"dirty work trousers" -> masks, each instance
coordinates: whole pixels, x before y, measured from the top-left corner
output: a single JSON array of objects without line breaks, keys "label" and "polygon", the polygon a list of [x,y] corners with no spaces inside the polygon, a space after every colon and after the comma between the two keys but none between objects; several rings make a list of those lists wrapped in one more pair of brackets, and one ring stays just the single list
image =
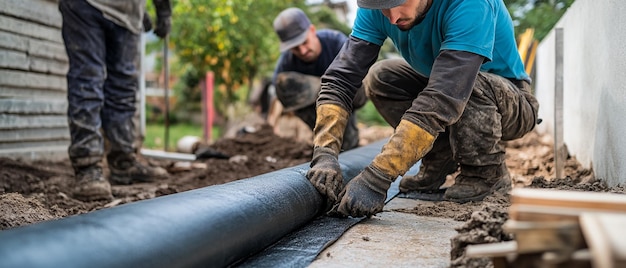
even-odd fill
[{"label": "dirty work trousers", "polygon": [[[283,72],[278,75],[276,86],[278,100],[286,107],[299,107],[304,106],[304,107],[293,110],[294,114],[309,126],[312,131],[314,129],[316,120],[316,106],[315,102],[319,93],[321,85],[320,77],[311,76],[295,72]],[[356,110],[364,106],[367,100],[364,88],[362,86],[357,93],[353,102],[353,109],[347,123],[343,136],[342,151],[349,150],[358,147],[359,141],[359,131],[357,125]],[[292,91],[291,94],[279,94],[281,91]],[[294,92],[302,95],[303,97],[293,96]],[[291,103],[295,101],[301,102],[297,104]]]},{"label": "dirty work trousers", "polygon": [[[455,161],[463,166],[483,167],[503,164],[505,159],[505,146],[502,141],[518,139],[533,129],[537,122],[538,102],[532,94],[530,86],[526,81],[510,80],[494,74],[483,72],[478,72],[471,96],[459,120],[446,128],[445,132],[438,135],[431,151],[425,155],[424,160],[436,158],[440,159],[452,155]],[[395,128],[399,123],[405,111],[411,107],[413,101],[427,85],[429,79],[417,74],[411,66],[402,59],[382,60],[373,65],[364,81],[366,91],[368,96],[384,119]]]},{"label": "dirty work trousers", "polygon": [[138,35],[106,19],[100,11],[90,5],[84,0],[61,0],[58,5],[63,18],[62,35],[69,60],[69,70],[67,74],[68,92],[68,120],[71,138],[71,143],[68,150],[73,166],[79,168],[100,163],[104,154],[104,140],[100,131],[102,127],[110,145],[111,154],[129,154],[134,152],[134,124],[132,120],[136,110],[135,104],[138,81],[136,62],[138,58]]}]

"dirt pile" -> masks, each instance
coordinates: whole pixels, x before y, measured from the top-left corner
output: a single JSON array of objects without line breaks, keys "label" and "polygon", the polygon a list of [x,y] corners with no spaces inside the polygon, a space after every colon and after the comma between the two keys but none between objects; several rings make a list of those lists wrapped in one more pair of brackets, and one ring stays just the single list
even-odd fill
[{"label": "dirt pile", "polygon": [[170,174],[168,178],[152,183],[141,183],[130,185],[113,185],[112,190],[115,200],[111,201],[82,202],[71,197],[71,185],[73,181],[73,172],[69,161],[57,162],[40,162],[28,163],[0,157],[0,230],[30,224],[41,221],[55,219],[136,201],[189,190],[251,177],[310,161],[312,150],[312,145],[288,138],[275,136],[269,125],[259,125],[252,131],[238,133],[234,138],[220,140],[209,147],[230,156],[230,159],[211,158],[182,169],[178,162],[148,159],[149,164],[166,168]]}]

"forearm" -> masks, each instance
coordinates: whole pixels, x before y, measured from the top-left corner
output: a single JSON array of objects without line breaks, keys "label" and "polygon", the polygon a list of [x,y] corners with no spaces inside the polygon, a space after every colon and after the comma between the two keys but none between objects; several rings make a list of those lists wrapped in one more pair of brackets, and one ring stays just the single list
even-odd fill
[{"label": "forearm", "polygon": [[484,60],[482,56],[472,53],[461,51],[454,51],[446,50],[441,52],[434,63],[427,87],[419,95],[413,102],[411,107],[408,109],[403,118],[413,123],[418,125],[433,135],[443,131],[445,127],[455,123],[460,117],[471,95],[476,77]]},{"label": "forearm", "polygon": [[413,123],[406,120],[402,120],[389,140],[383,147],[380,153],[376,156],[372,162],[372,166],[376,168],[393,180],[398,176],[403,174],[426,154],[431,148],[436,137]]},{"label": "forearm", "polygon": [[359,87],[361,87],[362,81],[369,69],[377,61],[380,46],[370,43],[354,37],[350,36],[339,53],[337,57],[329,67],[321,79],[321,89],[317,105],[326,104],[332,104],[339,105],[347,111],[352,111],[352,101]]},{"label": "forearm", "polygon": [[155,7],[156,11],[157,17],[170,17],[172,13],[171,7],[170,0],[153,0],[153,3]]}]

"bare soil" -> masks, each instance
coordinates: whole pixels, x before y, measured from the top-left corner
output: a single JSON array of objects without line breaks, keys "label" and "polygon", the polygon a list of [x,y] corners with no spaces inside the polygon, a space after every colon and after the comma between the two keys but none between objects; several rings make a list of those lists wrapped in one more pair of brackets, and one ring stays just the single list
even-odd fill
[{"label": "bare soil", "polygon": [[[169,178],[153,183],[142,183],[130,185],[112,185],[114,201],[84,202],[71,198],[73,174],[69,161],[55,162],[24,162],[0,157],[0,230],[71,216],[118,205],[251,177],[310,161],[312,153],[312,144],[303,141],[276,135],[268,125],[261,125],[255,133],[241,133],[232,138],[223,138],[209,147],[233,157],[229,159],[210,159],[203,161],[196,161],[189,167],[173,161],[146,159],[149,164],[166,168],[170,174]],[[602,181],[596,180],[592,170],[583,168],[574,157],[567,157],[565,178],[555,179],[553,149],[549,138],[532,132],[520,139],[507,143],[507,164],[515,187],[536,187],[568,190],[624,193],[624,187],[608,188]],[[459,204],[448,202],[435,202],[400,211],[425,216],[452,218],[465,223],[456,230],[460,233],[452,240],[452,267],[487,267],[492,265],[489,259],[469,259],[464,256],[464,248],[468,245],[513,240],[512,236],[503,232],[501,226],[508,218],[507,210],[510,205],[508,196],[495,194],[482,201]],[[389,136],[393,131],[387,127],[371,127],[361,129],[361,146]],[[453,177],[449,175],[449,184],[453,183]]]}]

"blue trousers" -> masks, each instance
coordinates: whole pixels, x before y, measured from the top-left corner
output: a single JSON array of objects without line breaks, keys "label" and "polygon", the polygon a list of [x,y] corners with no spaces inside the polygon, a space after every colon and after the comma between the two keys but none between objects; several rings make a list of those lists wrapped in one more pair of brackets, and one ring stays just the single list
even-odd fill
[{"label": "blue trousers", "polygon": [[68,92],[68,120],[71,137],[71,144],[68,151],[72,164],[76,168],[100,163],[104,155],[104,139],[101,128],[110,145],[110,154],[124,155],[134,153],[135,127],[132,119],[136,111],[136,96],[138,89],[138,73],[137,68],[139,35],[106,19],[100,11],[83,0],[60,0],[59,5],[63,20],[62,34],[69,60],[69,70],[67,74]]}]

